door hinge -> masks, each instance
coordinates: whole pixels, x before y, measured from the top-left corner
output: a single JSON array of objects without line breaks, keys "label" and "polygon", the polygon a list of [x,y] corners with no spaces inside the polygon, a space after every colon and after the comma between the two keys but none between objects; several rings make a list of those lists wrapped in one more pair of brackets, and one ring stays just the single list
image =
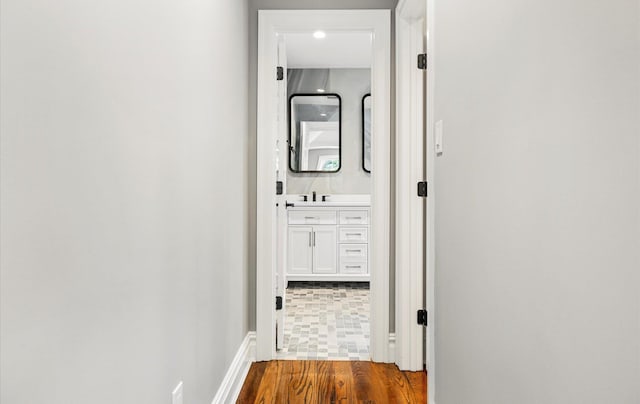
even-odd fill
[{"label": "door hinge", "polygon": [[417,311],[417,321],[418,325],[422,325],[427,326],[428,320],[428,315],[426,310],[422,309]]},{"label": "door hinge", "polygon": [[284,70],[282,66],[277,66],[277,80],[279,81],[284,79]]},{"label": "door hinge", "polygon": [[428,183],[425,181],[421,181],[423,182],[418,182],[417,187],[417,193],[419,197],[427,197],[428,195]]},{"label": "door hinge", "polygon": [[427,54],[425,53],[421,54],[418,54],[417,59],[417,65],[418,69],[425,70],[427,69]]},{"label": "door hinge", "polygon": [[282,296],[276,296],[276,310],[282,310],[283,306],[283,301]]},{"label": "door hinge", "polygon": [[282,195],[283,193],[283,182],[281,181],[276,181],[276,195]]}]

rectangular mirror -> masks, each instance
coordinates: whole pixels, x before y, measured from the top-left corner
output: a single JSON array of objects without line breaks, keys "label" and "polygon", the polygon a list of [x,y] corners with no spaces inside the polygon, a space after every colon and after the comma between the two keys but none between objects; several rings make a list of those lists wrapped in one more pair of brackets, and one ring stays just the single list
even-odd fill
[{"label": "rectangular mirror", "polygon": [[341,99],[338,94],[292,94],[289,100],[289,167],[291,171],[298,173],[334,173],[339,171],[341,167]]},{"label": "rectangular mirror", "polygon": [[364,171],[371,173],[371,94],[366,94],[362,100],[362,143],[363,147],[362,154],[362,162]]}]

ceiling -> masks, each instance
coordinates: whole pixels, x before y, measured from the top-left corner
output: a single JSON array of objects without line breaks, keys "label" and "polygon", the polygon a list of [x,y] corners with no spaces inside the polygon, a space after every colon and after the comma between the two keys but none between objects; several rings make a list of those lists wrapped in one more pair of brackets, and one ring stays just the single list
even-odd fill
[{"label": "ceiling", "polygon": [[315,39],[311,31],[307,33],[299,33],[285,34],[285,38],[288,68],[370,68],[372,57],[372,42],[371,33],[355,32],[327,32],[325,38]]}]

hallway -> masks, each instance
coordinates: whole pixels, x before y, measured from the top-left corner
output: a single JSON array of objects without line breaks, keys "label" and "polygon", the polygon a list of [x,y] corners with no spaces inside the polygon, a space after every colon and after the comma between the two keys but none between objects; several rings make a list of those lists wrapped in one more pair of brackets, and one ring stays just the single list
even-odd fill
[{"label": "hallway", "polygon": [[427,395],[427,378],[425,372],[400,372],[396,365],[359,361],[346,362],[336,361],[270,361],[268,362],[257,362],[252,365],[237,402],[242,404],[257,403],[360,403],[364,402],[372,404],[397,403],[425,403]]},{"label": "hallway", "polygon": [[[640,1],[520,0],[207,0],[185,1],[113,0],[0,0],[0,404],[196,404],[263,403],[588,404],[640,404]],[[292,282],[359,282],[370,286],[343,291],[285,289]]]}]

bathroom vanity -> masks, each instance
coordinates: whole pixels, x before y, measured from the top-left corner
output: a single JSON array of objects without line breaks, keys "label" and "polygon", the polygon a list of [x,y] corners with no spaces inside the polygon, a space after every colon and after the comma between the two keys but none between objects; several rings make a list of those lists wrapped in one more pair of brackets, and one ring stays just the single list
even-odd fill
[{"label": "bathroom vanity", "polygon": [[369,246],[370,206],[368,202],[297,202],[287,209],[287,281],[369,281]]}]

